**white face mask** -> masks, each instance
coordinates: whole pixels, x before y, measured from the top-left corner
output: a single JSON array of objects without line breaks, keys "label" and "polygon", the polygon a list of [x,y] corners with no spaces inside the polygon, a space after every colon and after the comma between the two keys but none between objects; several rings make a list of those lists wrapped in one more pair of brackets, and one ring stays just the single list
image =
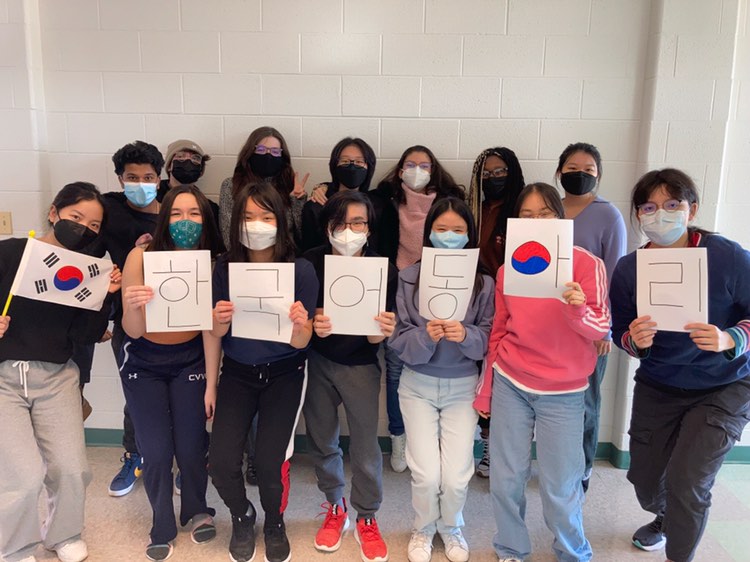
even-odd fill
[{"label": "white face mask", "polygon": [[243,246],[252,250],[264,250],[274,245],[276,241],[277,227],[260,221],[246,221],[241,232],[241,242]]},{"label": "white face mask", "polygon": [[359,250],[363,248],[367,241],[367,232],[356,233],[347,227],[346,229],[332,233],[329,232],[329,240],[333,248],[340,254],[344,256],[354,256]]},{"label": "white face mask", "polygon": [[430,173],[418,167],[403,170],[401,181],[411,189],[417,191],[422,189],[427,186],[430,180]]}]

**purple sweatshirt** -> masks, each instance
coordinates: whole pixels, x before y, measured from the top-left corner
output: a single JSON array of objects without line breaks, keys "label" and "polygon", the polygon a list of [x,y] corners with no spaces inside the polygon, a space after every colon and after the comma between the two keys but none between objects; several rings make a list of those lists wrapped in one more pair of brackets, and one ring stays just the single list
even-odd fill
[{"label": "purple sweatshirt", "polygon": [[627,247],[627,235],[625,223],[619,210],[611,203],[597,196],[583,211],[574,218],[574,245],[584,248],[604,261],[608,279],[610,283],[616,265],[619,259],[625,255]]}]

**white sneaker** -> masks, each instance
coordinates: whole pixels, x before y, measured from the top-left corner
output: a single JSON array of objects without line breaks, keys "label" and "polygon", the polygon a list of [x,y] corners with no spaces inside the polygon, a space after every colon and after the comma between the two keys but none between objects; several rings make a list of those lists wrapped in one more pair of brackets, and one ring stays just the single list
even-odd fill
[{"label": "white sneaker", "polygon": [[467,562],[469,559],[469,547],[460,529],[455,529],[450,533],[440,533],[441,538],[443,541],[445,549],[445,554],[450,562]]},{"label": "white sneaker", "polygon": [[390,461],[392,469],[396,472],[400,473],[406,470],[407,466],[405,455],[406,440],[405,433],[397,436],[391,435],[392,451]]},{"label": "white sneaker", "polygon": [[57,544],[53,548],[61,562],[80,562],[86,559],[88,556],[87,543],[83,540],[79,538]]},{"label": "white sneaker", "polygon": [[408,544],[408,558],[410,562],[430,562],[433,547],[432,543],[434,535],[423,531],[414,531]]},{"label": "white sneaker", "polygon": [[31,555],[24,558],[17,562],[37,562],[37,558],[33,555]]}]

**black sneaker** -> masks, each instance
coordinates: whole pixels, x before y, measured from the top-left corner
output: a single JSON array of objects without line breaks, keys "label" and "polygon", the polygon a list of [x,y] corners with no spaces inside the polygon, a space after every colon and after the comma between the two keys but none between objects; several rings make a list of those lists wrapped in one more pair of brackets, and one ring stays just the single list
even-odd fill
[{"label": "black sneaker", "polygon": [[174,549],[172,540],[167,543],[160,544],[150,543],[146,550],[146,555],[149,560],[156,562],[161,562],[166,560],[171,557]]},{"label": "black sneaker", "polygon": [[283,521],[276,524],[270,524],[266,523],[264,527],[265,549],[265,562],[288,562],[291,558],[290,545],[285,530],[285,525]]},{"label": "black sneaker", "polygon": [[250,562],[254,559],[256,551],[255,538],[255,533],[256,511],[251,503],[245,516],[232,516],[232,534],[229,547],[229,551],[230,557],[233,562]]},{"label": "black sneaker", "polygon": [[257,474],[256,469],[254,465],[254,460],[252,456],[248,456],[246,473],[245,475],[247,483],[252,486],[258,486]]},{"label": "black sneaker", "polygon": [[632,538],[633,544],[638,548],[645,551],[653,551],[662,549],[666,544],[666,538],[662,531],[663,515],[658,515],[652,522],[639,528],[634,534]]}]

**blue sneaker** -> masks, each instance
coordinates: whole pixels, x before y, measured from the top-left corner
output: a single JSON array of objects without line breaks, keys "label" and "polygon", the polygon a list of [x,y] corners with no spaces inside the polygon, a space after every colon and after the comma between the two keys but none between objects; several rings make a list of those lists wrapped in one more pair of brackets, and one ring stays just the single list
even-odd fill
[{"label": "blue sneaker", "polygon": [[137,479],[141,476],[143,460],[139,455],[126,452],[121,459],[123,466],[111,483],[108,491],[110,496],[118,497],[128,494],[133,488]]}]

